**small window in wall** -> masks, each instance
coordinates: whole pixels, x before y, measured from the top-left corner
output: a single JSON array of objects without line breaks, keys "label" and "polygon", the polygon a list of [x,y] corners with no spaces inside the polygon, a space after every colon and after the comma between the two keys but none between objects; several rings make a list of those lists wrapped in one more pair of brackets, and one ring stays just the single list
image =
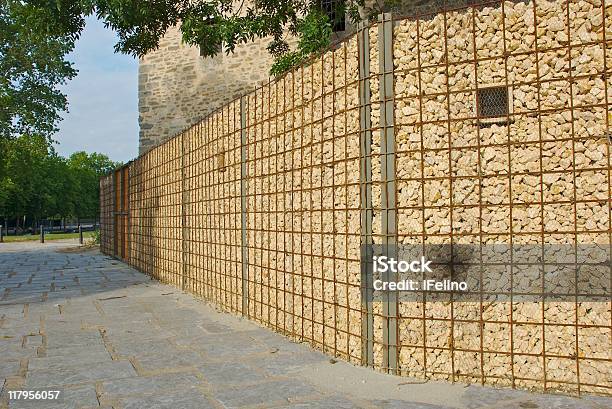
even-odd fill
[{"label": "small window in wall", "polygon": [[[207,48],[210,48],[210,45],[203,42],[201,42],[199,48],[200,52],[200,56],[203,57],[205,56],[203,50]],[[206,26],[215,30],[214,23],[215,25],[215,21],[214,19],[210,19],[205,22]],[[222,51],[222,43],[221,43],[216,46],[215,51],[215,55],[219,55]]]},{"label": "small window in wall", "polygon": [[344,0],[321,0],[321,6],[323,10],[328,16],[331,23],[333,32],[345,31],[346,27],[346,17],[345,4]]},{"label": "small window in wall", "polygon": [[[223,52],[223,48],[222,44],[219,44],[216,48],[216,53],[217,55]],[[199,48],[200,52],[200,56],[203,57],[204,57],[203,48],[204,48],[201,44]]]},{"label": "small window in wall", "polygon": [[477,90],[476,103],[476,114],[478,118],[479,124],[483,125],[495,123],[507,123],[509,114],[512,114],[512,96],[511,89],[505,86],[492,86],[490,87],[484,87]]}]

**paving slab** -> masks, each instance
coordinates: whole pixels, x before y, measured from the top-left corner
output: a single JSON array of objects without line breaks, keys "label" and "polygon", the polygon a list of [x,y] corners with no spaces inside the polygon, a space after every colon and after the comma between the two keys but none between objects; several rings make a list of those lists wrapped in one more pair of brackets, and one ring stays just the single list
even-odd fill
[{"label": "paving slab", "polygon": [[244,387],[239,386],[214,393],[213,396],[227,408],[242,408],[260,405],[275,405],[282,404],[305,397],[318,400],[321,394],[311,385],[299,380],[277,380],[257,383]]},{"label": "paving slab", "polygon": [[[378,373],[370,369],[335,360],[303,344],[297,343],[243,318],[219,312],[205,302],[176,288],[161,284],[118,261],[102,255],[96,250],[79,249],[76,240],[50,243],[0,243],[0,408],[130,408],[260,408],[469,409],[600,409],[612,407],[611,398],[589,397],[578,398],[440,382],[427,382]],[[8,401],[8,390],[46,389],[56,387],[62,391],[62,400],[55,402]]]},{"label": "paving slab", "polygon": [[[29,389],[54,387],[59,386],[98,382],[111,379],[123,379],[135,377],[136,373],[132,365],[129,361],[109,361],[107,362],[98,362],[94,364],[85,364],[77,366],[67,365],[61,368],[49,370],[29,370],[27,374],[24,387]],[[79,357],[72,357],[71,360],[75,360]]]},{"label": "paving slab", "polygon": [[306,365],[310,365],[314,363],[321,363],[329,360],[330,358],[322,353],[311,351],[295,353],[291,353],[273,350],[274,356],[270,360],[271,353],[262,354],[248,359],[248,362],[253,366],[261,369],[271,376],[287,375],[291,373],[298,372]]},{"label": "paving slab", "polygon": [[129,379],[107,381],[102,383],[101,388],[101,398],[108,400],[118,399],[133,396],[144,396],[158,394],[163,392],[180,391],[204,387],[206,383],[195,373],[173,373],[171,374],[164,374],[152,376],[140,376]]},{"label": "paving slab", "polygon": [[4,379],[10,376],[13,376],[18,374],[20,367],[20,362],[15,360],[11,361],[5,360],[3,359],[0,363],[0,379]]},{"label": "paving slab", "polygon": [[341,409],[369,408],[372,406],[366,405],[368,406],[360,405],[357,401],[352,401],[345,397],[337,396],[326,396],[318,399],[312,398],[305,402],[300,402],[290,403],[286,405],[279,406],[279,408],[286,409],[330,409],[328,408]]},{"label": "paving slab", "polygon": [[241,384],[251,384],[259,382],[264,374],[248,364],[239,362],[221,362],[216,361],[198,366],[199,371],[203,374],[204,379],[210,384],[212,388],[221,389],[229,388]]},{"label": "paving slab", "polygon": [[190,391],[174,392],[151,395],[143,397],[132,397],[124,398],[119,401],[121,405],[124,409],[175,409],[179,408],[184,409],[216,409],[217,407],[214,403],[201,392],[194,390],[188,390]]},{"label": "paving slab", "polygon": [[146,355],[137,355],[133,357],[133,361],[140,371],[147,372],[170,372],[183,369],[187,370],[205,362],[206,360],[200,353],[193,351],[186,350],[171,354],[159,354],[154,352]]},{"label": "paving slab", "polygon": [[66,355],[62,355],[47,357],[34,357],[29,359],[28,366],[28,370],[32,372],[35,371],[64,370],[73,367],[97,365],[98,364],[112,361],[112,358],[108,351],[100,352],[83,353],[79,355],[74,355],[74,359],[66,359]]}]

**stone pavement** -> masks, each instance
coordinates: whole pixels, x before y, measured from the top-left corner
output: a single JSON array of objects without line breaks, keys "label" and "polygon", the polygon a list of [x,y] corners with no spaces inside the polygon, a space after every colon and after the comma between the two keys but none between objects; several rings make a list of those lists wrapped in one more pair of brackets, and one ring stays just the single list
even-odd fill
[{"label": "stone pavement", "polygon": [[[411,409],[476,408],[611,408],[612,399],[591,397],[581,399],[483,387],[413,380],[382,374],[343,362],[337,362],[305,345],[296,343],[239,317],[218,312],[211,306],[175,288],[160,284],[120,262],[102,255],[96,250],[81,250],[75,241],[46,243],[5,243],[0,245],[0,408],[89,408],[93,407],[134,408],[403,408]],[[61,390],[58,402],[8,400],[10,390]]]}]

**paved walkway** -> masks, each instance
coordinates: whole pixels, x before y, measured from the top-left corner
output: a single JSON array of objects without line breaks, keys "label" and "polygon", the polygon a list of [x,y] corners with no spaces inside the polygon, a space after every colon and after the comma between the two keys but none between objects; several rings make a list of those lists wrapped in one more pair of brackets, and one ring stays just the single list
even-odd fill
[{"label": "paved walkway", "polygon": [[[382,374],[342,362],[334,363],[326,356],[238,317],[217,312],[203,302],[174,288],[152,281],[146,276],[94,250],[80,251],[75,242],[66,242],[0,244],[0,407],[73,408],[107,407],[120,408],[383,408],[430,409],[453,408],[610,408],[612,399],[596,398],[575,399],[567,397],[435,382],[410,384],[409,379]],[[59,402],[8,401],[9,390],[62,390]]]}]

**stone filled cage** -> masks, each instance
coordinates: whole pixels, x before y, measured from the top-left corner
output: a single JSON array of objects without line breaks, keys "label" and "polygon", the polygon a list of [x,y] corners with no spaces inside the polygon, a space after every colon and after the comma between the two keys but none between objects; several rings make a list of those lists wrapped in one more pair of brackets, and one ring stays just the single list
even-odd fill
[{"label": "stone filled cage", "polygon": [[[399,375],[547,391],[612,395],[612,302],[610,298],[611,195],[610,132],[612,89],[612,2],[605,0],[493,2],[456,8],[445,7],[410,16],[381,15],[378,22],[360,26],[357,33],[279,79],[266,84],[224,106],[180,134],[127,164],[120,177],[113,175],[101,178],[102,252],[119,257],[141,271],[342,359]],[[541,259],[534,275],[508,263],[480,264],[476,300],[440,299],[424,295],[408,301],[391,292],[380,298],[372,297],[368,256],[362,244],[471,246],[481,250],[490,245],[522,246],[595,245],[609,254],[596,274],[602,286],[597,299],[581,287],[578,275],[567,281],[564,292],[536,300],[512,296],[525,277],[533,277],[543,290],[553,274]],[[482,283],[482,269],[509,283],[505,300],[487,303]],[[127,199],[117,204],[117,189],[124,189]]]}]

